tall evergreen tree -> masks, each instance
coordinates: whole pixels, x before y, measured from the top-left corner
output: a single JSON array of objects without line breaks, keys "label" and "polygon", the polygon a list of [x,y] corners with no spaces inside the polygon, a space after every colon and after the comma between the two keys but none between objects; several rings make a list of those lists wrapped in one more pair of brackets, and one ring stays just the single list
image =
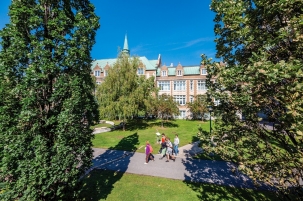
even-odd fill
[{"label": "tall evergreen tree", "polygon": [[[299,0],[278,1],[274,0],[265,1],[261,0],[212,0],[211,8],[216,12],[215,23],[215,32],[217,36],[217,56],[224,59],[225,65],[210,62],[207,58],[203,56],[203,64],[208,65],[209,78],[217,76],[217,83],[208,82],[210,98],[220,100],[220,105],[213,108],[218,116],[216,120],[216,128],[213,133],[218,139],[215,149],[223,158],[235,161],[239,164],[239,168],[257,181],[262,181],[274,186],[283,192],[284,199],[290,199],[295,198],[302,199],[303,195],[302,189],[303,169],[303,101],[302,97],[303,91],[303,53],[303,2]],[[257,114],[261,112],[267,115],[265,120],[273,124],[267,128],[263,124],[264,120]],[[240,114],[244,119],[238,119]],[[207,147],[208,142],[203,145]]]},{"label": "tall evergreen tree", "polygon": [[2,48],[0,54],[0,150],[0,179],[7,183],[0,199],[4,200],[74,200],[79,192],[79,178],[91,164],[92,155],[91,142],[92,136],[90,126],[92,122],[98,119],[97,105],[93,96],[93,84],[90,75],[91,58],[90,52],[95,40],[95,34],[99,24],[99,19],[94,12],[94,6],[87,0],[24,0],[18,1],[12,0],[9,10],[10,21],[0,33]]}]

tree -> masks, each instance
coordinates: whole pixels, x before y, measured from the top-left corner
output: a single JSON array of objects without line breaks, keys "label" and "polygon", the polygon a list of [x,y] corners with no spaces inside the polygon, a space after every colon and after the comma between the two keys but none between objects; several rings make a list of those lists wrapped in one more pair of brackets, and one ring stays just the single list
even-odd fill
[{"label": "tree", "polygon": [[[124,121],[129,118],[137,116],[138,112],[142,110],[146,110],[147,101],[153,94],[156,89],[154,85],[154,76],[147,79],[143,76],[137,75],[137,70],[140,64],[139,59],[135,57],[130,59],[127,54],[121,53],[117,59],[116,63],[108,71],[108,76],[106,76],[104,82],[98,87],[97,92],[97,97],[99,105],[100,116],[104,118],[114,119],[118,117]],[[125,127],[123,123],[123,130],[125,130]]]},{"label": "tree", "polygon": [[[210,8],[216,12],[215,23],[215,32],[217,36],[217,56],[224,59],[226,65],[220,65],[211,61],[202,54],[202,63],[208,66],[209,79],[217,76],[217,83],[207,82],[209,88],[208,95],[210,99],[220,100],[221,105],[214,107],[214,111],[217,116],[215,128],[212,134],[217,138],[216,152],[224,158],[238,163],[240,169],[257,181],[265,182],[278,188],[284,197],[283,199],[302,198],[303,194],[302,190],[303,166],[303,131],[303,101],[302,97],[303,87],[302,82],[303,58],[302,54],[303,46],[303,2],[298,0],[280,1],[271,0],[267,1],[255,0],[237,0],[233,1],[225,0],[213,0]],[[259,111],[265,113],[268,121],[274,125],[269,129],[263,125],[264,120],[258,115]],[[205,142],[205,149],[209,148]]]},{"label": "tree", "polygon": [[170,118],[174,116],[179,114],[179,110],[178,105],[174,100],[172,96],[166,94],[162,94],[157,97],[154,97],[154,99],[152,103],[152,113],[162,119],[161,126],[163,127],[164,120],[166,119],[166,121]]},{"label": "tree", "polygon": [[0,32],[2,48],[0,54],[0,147],[1,151],[0,174],[0,180],[5,181],[5,189],[0,195],[0,200],[75,200],[79,193],[79,177],[91,166],[92,152],[92,138],[90,126],[98,117],[97,105],[93,96],[93,84],[90,75],[91,60],[90,52],[95,40],[95,34],[99,24],[99,19],[94,13],[94,6],[87,0],[60,1],[56,0],[25,0],[21,1],[11,1],[9,14],[11,22]]},{"label": "tree", "polygon": [[207,96],[205,95],[197,95],[192,103],[191,102],[187,103],[187,106],[192,114],[193,115],[193,119],[196,119],[201,118],[201,121],[205,120],[204,119],[204,114],[208,112],[207,104],[208,104],[207,100]]}]

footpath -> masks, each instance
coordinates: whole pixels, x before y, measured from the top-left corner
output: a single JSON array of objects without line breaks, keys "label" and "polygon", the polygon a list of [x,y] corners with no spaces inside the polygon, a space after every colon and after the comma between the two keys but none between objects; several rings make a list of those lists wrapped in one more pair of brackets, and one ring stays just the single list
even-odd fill
[{"label": "footpath", "polygon": [[[240,188],[255,188],[251,179],[247,176],[238,171],[236,165],[230,162],[193,159],[192,156],[203,151],[196,143],[189,144],[179,148],[179,153],[175,161],[171,160],[167,163],[165,158],[161,160],[159,159],[163,156],[154,153],[155,161],[151,161],[147,164],[144,164],[145,160],[145,154],[141,153],[107,149],[93,148],[93,154],[94,156],[92,168],[87,173],[87,174],[94,169],[100,169],[124,172],[135,174],[153,176],[173,179],[193,181],[193,182],[208,183]],[[268,190],[272,189],[268,186],[262,184],[258,189]],[[107,129],[101,129],[94,133],[107,132]]]},{"label": "footpath", "polygon": [[[195,154],[199,149],[196,142],[179,148],[180,153],[177,157],[175,161],[166,162],[166,159],[160,160],[161,155],[155,153],[155,161],[151,161],[147,164],[144,164],[145,160],[145,154],[141,153],[124,151],[93,148],[94,152],[93,166],[90,171],[94,169],[100,169],[111,170],[135,174],[153,176],[173,179],[193,181],[193,182],[208,183],[233,187],[244,188],[255,188],[251,179],[247,176],[237,171],[235,173],[236,166],[231,163],[223,161],[217,161],[193,159],[191,156]],[[265,185],[258,189],[270,189]]]}]

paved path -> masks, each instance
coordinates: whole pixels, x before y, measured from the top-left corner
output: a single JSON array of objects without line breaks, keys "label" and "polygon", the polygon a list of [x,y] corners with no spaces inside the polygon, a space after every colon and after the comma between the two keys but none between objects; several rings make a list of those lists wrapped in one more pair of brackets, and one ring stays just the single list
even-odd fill
[{"label": "paved path", "polygon": [[[171,159],[169,163],[164,159],[160,160],[161,155],[157,154],[155,156],[155,161],[151,161],[147,164],[144,164],[145,160],[145,154],[141,153],[124,151],[93,148],[93,154],[94,156],[92,168],[87,173],[94,169],[104,169],[130,173],[144,175],[175,179],[206,183],[210,183],[234,187],[249,188],[255,188],[251,179],[247,176],[237,171],[235,173],[236,167],[233,163],[222,161],[216,161],[193,159],[191,158],[196,154],[202,152],[202,150],[197,143],[192,143],[179,148],[179,154],[174,163]],[[96,128],[93,134],[107,132],[111,129],[103,127],[105,128]],[[260,189],[269,189],[271,188],[263,184]]]},{"label": "paved path", "polygon": [[[252,180],[245,175],[238,173],[236,174],[231,170],[235,168],[234,164],[222,161],[216,161],[192,159],[190,156],[202,150],[194,143],[179,148],[180,153],[175,162],[171,161],[166,163],[166,159],[159,160],[160,155],[155,155],[155,161],[151,161],[145,165],[145,153],[130,152],[124,151],[93,148],[94,152],[93,169],[104,169],[130,173],[144,175],[175,179],[192,181],[206,183],[210,183],[234,187],[249,188],[254,188]],[[260,188],[269,189],[265,185]]]}]

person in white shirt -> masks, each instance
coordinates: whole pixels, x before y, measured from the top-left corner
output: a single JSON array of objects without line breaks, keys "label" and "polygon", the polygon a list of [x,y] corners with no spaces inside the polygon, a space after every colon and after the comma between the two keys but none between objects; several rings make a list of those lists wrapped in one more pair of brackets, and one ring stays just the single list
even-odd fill
[{"label": "person in white shirt", "polygon": [[177,134],[176,133],[174,140],[174,147],[173,147],[175,155],[177,156],[179,152],[178,147],[179,143],[179,139]]},{"label": "person in white shirt", "polygon": [[172,153],[172,149],[173,147],[171,141],[170,143],[170,139],[168,136],[166,139],[166,143],[167,149],[166,154],[167,158],[166,162],[169,162],[170,156],[175,163],[175,158]]}]

